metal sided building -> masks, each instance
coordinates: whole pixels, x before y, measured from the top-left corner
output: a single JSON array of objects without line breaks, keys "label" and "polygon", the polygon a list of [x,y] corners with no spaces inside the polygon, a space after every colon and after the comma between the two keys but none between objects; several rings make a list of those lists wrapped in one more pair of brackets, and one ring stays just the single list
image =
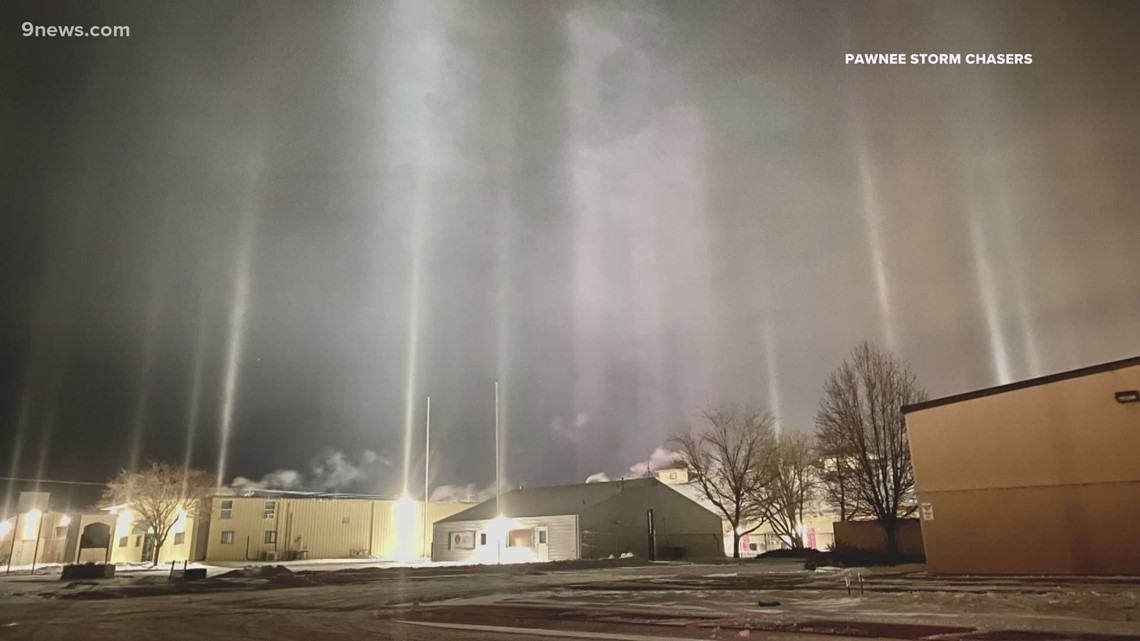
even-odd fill
[{"label": "metal sided building", "polygon": [[422,501],[373,497],[364,495],[318,495],[257,491],[238,496],[216,496],[212,498],[205,560],[218,562],[273,561],[331,558],[366,558],[409,559],[424,557],[430,544],[427,538],[435,521],[470,507],[470,503],[429,502],[426,520]]},{"label": "metal sided building", "polygon": [[435,522],[432,553],[432,560],[481,563],[549,561],[604,558],[630,553],[642,558],[715,558],[723,556],[720,519],[700,505],[652,478],[512,490],[503,494],[501,510],[495,498]]},{"label": "metal sided building", "polygon": [[1140,550],[1136,536],[1140,528],[1140,361],[1137,357],[903,407],[910,439],[925,550],[930,570],[940,573],[1140,575]]}]

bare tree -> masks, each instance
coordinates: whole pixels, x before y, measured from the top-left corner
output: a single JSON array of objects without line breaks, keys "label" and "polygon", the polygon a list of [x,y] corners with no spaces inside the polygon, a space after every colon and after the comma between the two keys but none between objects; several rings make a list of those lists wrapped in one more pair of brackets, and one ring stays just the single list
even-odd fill
[{"label": "bare tree", "polygon": [[733,528],[733,558],[739,558],[739,543],[742,536],[756,530],[763,522],[763,515],[751,498],[755,495],[769,465],[767,459],[771,454],[774,418],[767,411],[753,407],[723,404],[704,409],[703,415],[707,422],[707,429],[697,436],[691,432],[672,438],[670,443],[679,453],[681,461],[688,467],[691,478]]},{"label": "bare tree", "polygon": [[155,566],[160,558],[160,551],[183,510],[188,514],[195,514],[202,502],[214,487],[214,478],[206,471],[190,468],[174,467],[162,462],[151,462],[146,468],[136,471],[121,470],[117,476],[109,482],[103,493],[102,502],[105,506],[125,506],[137,517],[136,523],[154,535],[155,544],[151,560]]},{"label": "bare tree", "polygon": [[897,533],[898,521],[914,512],[914,476],[902,406],[926,400],[927,396],[906,364],[893,355],[864,341],[854,349],[849,358],[828,376],[816,419],[817,437],[822,451],[835,453],[843,468],[852,471],[850,488],[854,490],[857,503],[880,521],[885,531],[888,553],[896,554],[898,550]]},{"label": "bare tree", "polygon": [[802,549],[804,545],[802,526],[807,506],[814,498],[817,481],[816,476],[816,458],[812,436],[799,431],[786,431],[777,438],[767,463],[769,468],[762,473],[763,482],[758,484],[750,498],[765,521],[769,523],[774,533],[789,541],[793,549]]},{"label": "bare tree", "polygon": [[832,447],[817,446],[816,459],[819,498],[823,504],[838,513],[840,521],[847,521],[859,518],[872,516],[859,501],[856,483],[856,473],[852,465],[856,458],[851,452],[838,450]]}]

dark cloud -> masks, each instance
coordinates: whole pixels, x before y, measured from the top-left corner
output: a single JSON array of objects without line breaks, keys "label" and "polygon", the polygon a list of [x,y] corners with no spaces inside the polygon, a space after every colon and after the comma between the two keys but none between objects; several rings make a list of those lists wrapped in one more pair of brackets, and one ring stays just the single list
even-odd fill
[{"label": "dark cloud", "polygon": [[[661,444],[705,403],[722,399],[775,404],[786,426],[810,426],[823,378],[858,340],[892,341],[935,396],[1140,353],[1140,277],[1133,244],[1140,235],[1140,85],[1136,76],[1138,11],[1129,3],[677,3],[241,2],[146,3],[4,3],[3,183],[6,200],[0,268],[0,450],[20,455],[12,475],[101,480],[128,463],[136,423],[141,456],[183,460],[196,361],[202,371],[192,462],[216,468],[239,259],[247,251],[248,282],[227,475],[258,479],[277,470],[307,470],[320,451],[343,452],[355,467],[365,451],[387,459],[353,489],[391,493],[402,487],[410,309],[419,301],[413,427],[421,429],[423,395],[433,395],[433,482],[476,493],[493,481],[492,380],[502,380],[508,478],[530,485],[576,481],[601,470],[619,473]],[[844,52],[1032,52],[1030,67],[853,67],[842,64]],[[16,27],[22,24],[126,24],[132,36],[118,39],[22,38]],[[422,440],[411,449],[412,491],[422,477]]]}]

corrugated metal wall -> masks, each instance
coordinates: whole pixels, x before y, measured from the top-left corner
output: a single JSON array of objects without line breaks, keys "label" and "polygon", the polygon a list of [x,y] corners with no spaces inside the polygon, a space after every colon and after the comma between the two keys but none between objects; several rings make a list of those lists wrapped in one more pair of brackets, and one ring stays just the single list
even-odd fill
[{"label": "corrugated metal wall", "polygon": [[[367,557],[392,558],[415,558],[424,556],[427,547],[424,524],[423,503],[356,499],[228,497],[215,497],[212,503],[206,557],[208,561],[260,561],[275,553],[277,560],[285,560],[299,554],[308,559]],[[470,504],[448,503],[431,503],[427,519],[431,522],[469,508]],[[222,518],[222,503],[232,501],[229,518]],[[276,532],[276,542],[267,541],[266,532]],[[271,515],[267,518],[267,502],[275,502]],[[232,532],[229,543],[222,543],[224,532]]]},{"label": "corrugated metal wall", "polygon": [[582,538],[582,558],[603,558],[628,552],[642,558],[648,558],[649,547],[647,511],[653,509],[656,534],[657,555],[659,559],[668,558],[671,552],[689,558],[714,558],[723,556],[721,537],[721,520],[703,507],[664,485],[658,484],[630,489],[584,511],[581,516]]},{"label": "corrugated metal wall", "polygon": [[[505,526],[501,527],[488,520],[436,523],[434,537],[433,560],[484,563],[537,561],[537,552],[535,548],[509,548],[504,545],[505,530],[530,529],[541,527],[548,527],[548,561],[579,559],[577,515],[562,515],[560,516],[524,517],[509,519]],[[460,532],[475,532],[475,549],[449,549],[448,543],[451,534]],[[483,534],[487,535],[485,544],[481,543]]]}]

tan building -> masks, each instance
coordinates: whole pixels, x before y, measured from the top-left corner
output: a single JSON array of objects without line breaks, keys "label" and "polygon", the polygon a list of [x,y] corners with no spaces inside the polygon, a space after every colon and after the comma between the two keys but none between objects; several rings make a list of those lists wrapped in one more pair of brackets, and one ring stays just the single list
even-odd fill
[{"label": "tan building", "polygon": [[[654,472],[657,479],[694,501],[717,516],[721,521],[724,552],[727,556],[733,556],[733,546],[734,538],[732,525],[707,498],[697,483],[689,481],[688,470],[684,468],[668,468]],[[834,523],[839,520],[839,515],[826,509],[821,505],[813,502],[806,507],[801,533],[805,547],[817,549],[827,549],[834,544]],[[774,531],[770,524],[764,523],[754,530],[743,535],[740,540],[740,557],[754,557],[768,551],[790,548],[790,542]],[[757,524],[749,523],[741,525],[744,530],[750,530]]]},{"label": "tan building", "polygon": [[16,513],[0,522],[0,561],[6,567],[31,565],[33,561],[37,564],[63,562],[66,538],[71,520],[69,515],[51,510],[49,506],[50,494],[45,492],[22,492],[18,498]]},{"label": "tan building", "polygon": [[388,499],[365,496],[329,496],[293,495],[286,493],[258,492],[253,495],[212,497],[205,560],[221,562],[268,561],[329,558],[362,558],[407,559],[421,558],[428,555],[432,523],[470,507],[470,503],[429,503],[425,521],[423,502],[409,499]]},{"label": "tan building", "polygon": [[926,554],[931,570],[939,573],[1140,575],[1140,547],[1137,538],[1140,522],[1140,357],[1105,364],[931,401],[903,408],[909,433]]},{"label": "tan building", "polygon": [[[155,537],[139,524],[135,514],[129,509],[63,512],[49,508],[49,492],[22,492],[19,498],[16,514],[0,523],[0,559],[6,566],[10,556],[12,566],[36,565],[86,562],[139,563],[153,558]],[[205,542],[194,538],[195,526],[192,515],[180,514],[159,554],[159,562],[194,560],[202,555],[196,552]]]},{"label": "tan building", "polygon": [[[432,522],[471,507],[471,503],[429,503],[426,523],[422,502],[357,496],[262,493],[255,495],[214,496],[206,502],[204,516],[196,521],[193,513],[181,512],[159,552],[159,563],[194,561],[237,563],[332,558],[415,559],[429,555]],[[14,567],[62,563],[142,563],[153,558],[155,539],[129,506],[70,513],[49,510],[49,493],[22,492],[16,514],[0,522],[0,565],[7,567],[9,557]]]}]

